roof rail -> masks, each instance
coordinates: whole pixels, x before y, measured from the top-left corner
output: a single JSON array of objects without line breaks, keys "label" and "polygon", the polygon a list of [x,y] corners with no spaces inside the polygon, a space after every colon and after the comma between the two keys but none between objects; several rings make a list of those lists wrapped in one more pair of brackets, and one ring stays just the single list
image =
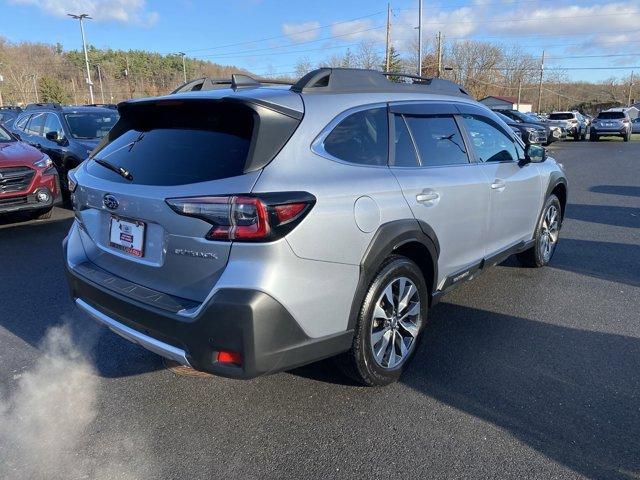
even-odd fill
[{"label": "roof rail", "polygon": [[[429,78],[408,74],[392,72],[382,72],[375,70],[344,68],[319,68],[308,73],[292,86],[291,90],[300,93],[383,93],[391,92],[404,93],[431,93],[469,97],[470,95],[459,85],[451,81],[438,78]],[[387,77],[409,78],[412,82],[398,82],[390,81]]]},{"label": "roof rail", "polygon": [[171,94],[195,91],[202,91],[226,88],[231,88],[235,90],[247,88],[258,88],[265,85],[292,85],[292,82],[280,80],[260,79],[256,79],[248,75],[242,74],[232,74],[230,79],[219,79],[208,77],[204,77],[192,80],[177,87]]},{"label": "roof rail", "polygon": [[27,105],[24,110],[39,109],[45,108],[52,109],[60,110],[62,108],[60,104],[55,102],[51,102],[49,103],[32,103]]}]

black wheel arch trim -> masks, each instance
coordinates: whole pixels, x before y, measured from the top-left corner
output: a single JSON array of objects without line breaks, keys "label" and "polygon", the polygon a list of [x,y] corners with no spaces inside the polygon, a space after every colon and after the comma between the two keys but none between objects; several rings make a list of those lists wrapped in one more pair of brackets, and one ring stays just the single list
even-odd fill
[{"label": "black wheel arch trim", "polygon": [[425,222],[414,219],[406,219],[389,222],[380,226],[372,238],[364,254],[360,264],[360,273],[358,283],[350,311],[347,330],[351,330],[355,327],[361,306],[367,293],[367,289],[373,280],[385,258],[405,245],[412,242],[416,242],[424,246],[429,252],[432,264],[433,279],[425,279],[431,286],[430,297],[436,289],[438,274],[438,261],[440,250],[439,241],[433,228]]},{"label": "black wheel arch trim", "polygon": [[566,205],[568,204],[568,187],[566,177],[560,172],[551,172],[550,178],[544,198],[545,201],[559,185],[563,185],[565,192],[566,196],[563,206],[562,203],[562,199],[560,199],[562,207],[562,218],[565,214]]}]

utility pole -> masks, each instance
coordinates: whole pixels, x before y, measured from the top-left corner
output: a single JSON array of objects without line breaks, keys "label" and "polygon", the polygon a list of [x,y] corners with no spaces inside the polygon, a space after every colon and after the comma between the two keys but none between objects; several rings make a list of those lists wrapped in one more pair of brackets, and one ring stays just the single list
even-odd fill
[{"label": "utility pole", "polygon": [[629,86],[628,97],[627,107],[631,107],[632,93],[633,84],[634,80],[634,73],[632,70],[630,80]]},{"label": "utility pole", "polygon": [[71,79],[73,95],[74,99],[74,104],[77,105],[78,103],[77,98],[77,94],[75,80],[73,77]]},{"label": "utility pole", "polygon": [[125,56],[126,67],[124,73],[128,83],[129,93],[130,98],[133,98],[133,91],[130,78],[129,67],[128,56]]},{"label": "utility pole", "polygon": [[541,113],[542,95],[542,81],[543,83],[544,66],[545,52],[543,49],[540,71],[539,82],[538,103],[537,113]]},{"label": "utility pole", "polygon": [[418,28],[418,76],[422,76],[422,4],[423,4],[422,0],[419,0],[419,6],[418,13],[419,17]]},{"label": "utility pole", "polygon": [[[0,89],[0,107],[3,107],[3,100],[2,95],[1,88]],[[4,82],[4,78],[0,73],[0,87],[1,87],[3,82]],[[1,61],[0,63],[0,67],[2,65]]]},{"label": "utility pole", "polygon": [[34,90],[36,102],[34,103],[39,103],[39,99],[37,85],[36,78],[36,74],[33,74],[32,77]]},{"label": "utility pole", "polygon": [[102,77],[101,72],[101,68],[100,64],[97,64],[97,68],[99,80],[100,89],[101,97],[102,104],[105,104],[105,99],[104,94]]},{"label": "utility pole", "polygon": [[517,104],[517,110],[519,111],[520,108],[521,98],[522,78],[520,77],[519,77],[518,81],[518,85]]},{"label": "utility pole", "polygon": [[440,78],[442,73],[442,34],[439,30],[437,37],[437,77]]},{"label": "utility pole", "polygon": [[185,84],[187,81],[186,69],[185,56],[186,54],[183,52],[178,52],[179,55],[181,55],[182,59],[183,75],[183,79]]},{"label": "utility pole", "polygon": [[78,15],[74,14],[66,14],[72,18],[79,20],[80,24],[84,55],[85,59],[86,71],[86,82],[88,86],[89,90],[90,103],[95,103],[93,92],[93,85],[91,80],[89,63],[85,36],[83,23],[84,19],[89,19],[93,18],[86,14],[82,14]]},{"label": "utility pole", "polygon": [[388,72],[390,67],[390,46],[391,24],[391,14],[390,3],[388,3],[387,14],[386,37],[385,63],[385,71]]}]

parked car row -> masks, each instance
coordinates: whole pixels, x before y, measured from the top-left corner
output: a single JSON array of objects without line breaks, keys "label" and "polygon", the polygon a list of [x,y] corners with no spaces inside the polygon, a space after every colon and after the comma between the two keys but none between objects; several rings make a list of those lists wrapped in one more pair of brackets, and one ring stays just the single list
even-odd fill
[{"label": "parked car row", "polygon": [[84,161],[102,138],[108,133],[119,117],[117,110],[109,105],[63,106],[53,103],[29,104],[24,110],[19,108],[0,108],[0,213],[24,211],[38,218],[49,218],[53,207],[69,197],[67,176],[69,171]]},{"label": "parked car row", "polygon": [[[556,111],[544,116],[533,113],[525,113],[515,110],[496,109],[495,111],[503,118],[507,117],[512,120],[511,126],[525,141],[547,145],[554,141],[571,137],[574,141],[585,140],[589,134],[589,140],[596,141],[605,136],[619,136],[625,141],[629,141],[632,133],[640,133],[640,119],[631,120],[624,108],[615,108],[600,112],[594,119],[577,111]],[[546,127],[547,136],[545,137],[533,131],[534,125]]]}]

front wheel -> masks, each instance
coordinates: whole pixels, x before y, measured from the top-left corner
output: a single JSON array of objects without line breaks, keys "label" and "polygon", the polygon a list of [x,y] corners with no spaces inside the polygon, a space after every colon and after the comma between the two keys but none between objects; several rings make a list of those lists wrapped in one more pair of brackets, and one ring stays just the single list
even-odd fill
[{"label": "front wheel", "polygon": [[530,267],[542,267],[547,265],[550,261],[555,251],[559,237],[562,220],[562,208],[558,199],[555,195],[550,195],[545,203],[536,228],[534,236],[534,243],[532,247],[525,251],[518,254],[518,259],[523,266]]},{"label": "front wheel", "polygon": [[414,262],[404,256],[392,255],[384,263],[368,289],[360,311],[351,349],[338,358],[339,365],[346,374],[355,380],[367,386],[382,386],[397,381],[405,367],[411,359],[417,348],[421,331],[425,324],[427,316],[428,297],[427,286],[420,269]]}]

